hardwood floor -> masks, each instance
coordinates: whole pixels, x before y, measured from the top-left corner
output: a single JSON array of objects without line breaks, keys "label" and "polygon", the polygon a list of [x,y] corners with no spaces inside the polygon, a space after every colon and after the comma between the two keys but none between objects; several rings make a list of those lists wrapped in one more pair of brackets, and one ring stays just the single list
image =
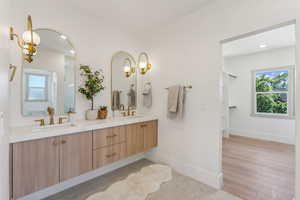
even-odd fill
[{"label": "hardwood floor", "polygon": [[258,140],[236,136],[230,136],[230,138],[223,138],[223,162],[224,184],[224,190],[237,196],[245,200],[292,200],[294,196],[295,182],[295,149],[294,145]]}]

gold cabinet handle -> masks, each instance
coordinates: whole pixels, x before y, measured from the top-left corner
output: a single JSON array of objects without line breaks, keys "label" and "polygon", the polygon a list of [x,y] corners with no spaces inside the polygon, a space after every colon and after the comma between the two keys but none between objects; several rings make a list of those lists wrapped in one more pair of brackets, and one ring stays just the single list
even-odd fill
[{"label": "gold cabinet handle", "polygon": [[111,154],[112,157],[117,155],[117,153],[115,152]]},{"label": "gold cabinet handle", "polygon": [[68,142],[66,140],[62,140],[61,143],[62,144],[66,144]]},{"label": "gold cabinet handle", "polygon": [[117,154],[115,151],[114,153],[106,155],[107,159],[108,158],[118,155]]},{"label": "gold cabinet handle", "polygon": [[117,134],[113,134],[115,135],[111,135],[105,136],[108,138],[112,138],[117,137]]},{"label": "gold cabinet handle", "polygon": [[53,143],[54,146],[57,146],[59,143],[56,139]]}]

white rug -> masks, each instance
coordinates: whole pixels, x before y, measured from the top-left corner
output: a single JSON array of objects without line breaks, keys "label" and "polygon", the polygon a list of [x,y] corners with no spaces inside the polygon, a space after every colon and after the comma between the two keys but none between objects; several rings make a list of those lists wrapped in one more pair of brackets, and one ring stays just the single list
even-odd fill
[{"label": "white rug", "polygon": [[140,172],[129,175],[126,179],[113,184],[105,191],[94,194],[87,198],[87,200],[145,200],[149,194],[158,191],[162,183],[170,181],[172,178],[172,169],[169,167],[164,165],[154,164],[143,168]]}]

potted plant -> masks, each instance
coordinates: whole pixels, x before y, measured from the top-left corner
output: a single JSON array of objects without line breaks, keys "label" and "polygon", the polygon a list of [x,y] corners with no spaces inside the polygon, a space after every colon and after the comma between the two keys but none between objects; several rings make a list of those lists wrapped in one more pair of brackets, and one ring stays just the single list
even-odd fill
[{"label": "potted plant", "polygon": [[98,110],[94,110],[94,100],[95,96],[103,90],[104,90],[103,81],[104,81],[104,77],[101,71],[92,71],[89,66],[85,65],[81,65],[83,66],[80,66],[81,75],[84,79],[84,82],[82,87],[80,87],[78,91],[82,94],[89,100],[91,101],[91,109],[87,110],[86,115],[86,119],[89,120],[93,120],[97,119],[98,115]]},{"label": "potted plant", "polygon": [[99,110],[98,111],[98,119],[106,119],[107,117],[108,111],[107,110],[107,106],[100,106]]}]

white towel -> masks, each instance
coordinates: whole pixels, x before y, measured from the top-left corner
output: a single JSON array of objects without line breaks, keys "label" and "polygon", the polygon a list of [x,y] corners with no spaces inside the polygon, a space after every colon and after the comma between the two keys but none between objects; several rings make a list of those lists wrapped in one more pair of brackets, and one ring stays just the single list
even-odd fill
[{"label": "white towel", "polygon": [[168,117],[172,119],[177,118],[177,119],[181,119],[183,116],[184,106],[185,94],[185,90],[183,86],[176,85],[169,88],[168,99]]},{"label": "white towel", "polygon": [[180,88],[180,85],[174,85],[176,86],[172,86],[168,88],[168,111],[173,113],[177,113],[178,104],[178,100]]},{"label": "white towel", "polygon": [[148,84],[147,82],[144,86],[143,93],[142,91],[143,99],[143,105],[148,108],[151,108],[152,104],[152,87],[150,81]]}]

